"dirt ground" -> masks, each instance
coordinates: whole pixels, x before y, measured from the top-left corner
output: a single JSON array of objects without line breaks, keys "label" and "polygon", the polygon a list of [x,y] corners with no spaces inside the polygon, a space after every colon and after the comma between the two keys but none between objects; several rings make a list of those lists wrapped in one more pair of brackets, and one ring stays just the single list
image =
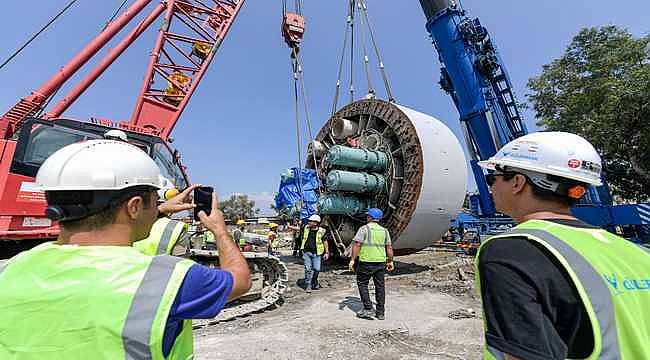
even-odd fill
[{"label": "dirt ground", "polygon": [[282,258],[289,268],[289,287],[285,293],[283,304],[265,312],[195,330],[195,355],[197,359],[373,359],[381,360],[402,359],[480,359],[482,346],[482,321],[479,317],[480,305],[474,291],[472,258],[448,252],[427,249],[415,254],[397,258],[397,270],[386,278],[386,320],[363,320],[355,317],[355,313],[362,308],[353,274],[347,271],[344,264],[326,263],[320,277],[321,289],[308,294],[300,287],[303,270],[301,263],[284,250]]}]

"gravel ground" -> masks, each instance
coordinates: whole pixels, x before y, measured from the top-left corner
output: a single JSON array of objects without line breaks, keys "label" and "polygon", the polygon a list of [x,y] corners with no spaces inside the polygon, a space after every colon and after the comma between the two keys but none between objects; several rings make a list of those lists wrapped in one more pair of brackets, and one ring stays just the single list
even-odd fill
[{"label": "gravel ground", "polygon": [[387,277],[386,285],[387,291],[386,320],[363,320],[355,317],[355,313],[362,308],[356,286],[354,275],[346,271],[343,264],[327,263],[320,278],[322,289],[306,294],[299,285],[303,272],[301,263],[287,255],[282,258],[288,263],[290,284],[284,303],[271,310],[194,331],[196,359],[404,359],[480,359],[482,346],[482,320],[476,316],[481,306],[474,293],[472,258],[430,249],[412,255],[398,257],[396,273]]}]

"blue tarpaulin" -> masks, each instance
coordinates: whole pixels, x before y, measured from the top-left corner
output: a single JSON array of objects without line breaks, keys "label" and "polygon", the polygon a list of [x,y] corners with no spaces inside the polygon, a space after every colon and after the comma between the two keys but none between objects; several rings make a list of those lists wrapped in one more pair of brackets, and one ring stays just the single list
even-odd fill
[{"label": "blue tarpaulin", "polygon": [[[318,212],[317,211],[319,180],[314,169],[301,169],[294,167],[290,169],[291,173],[283,174],[278,191],[275,197],[275,205],[278,211],[286,213],[294,218],[300,210],[299,219],[304,219]],[[302,208],[298,210],[301,200],[301,194],[299,184],[299,179],[301,181],[304,200]]]}]

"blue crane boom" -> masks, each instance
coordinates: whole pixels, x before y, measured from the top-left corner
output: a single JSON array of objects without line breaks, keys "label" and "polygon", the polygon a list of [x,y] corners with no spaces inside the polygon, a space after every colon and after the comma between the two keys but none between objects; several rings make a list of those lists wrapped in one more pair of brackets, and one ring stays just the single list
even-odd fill
[{"label": "blue crane boom", "polygon": [[[485,224],[502,223],[497,213],[482,170],[478,165],[478,161],[485,160],[494,155],[502,145],[528,133],[517,104],[507,70],[486,28],[482,26],[478,18],[470,19],[458,0],[419,0],[427,19],[426,28],[431,36],[441,64],[440,85],[451,97],[458,111],[470,157],[470,164],[479,193],[470,197],[473,213],[483,219]],[[635,240],[650,242],[650,203],[614,205],[607,185],[596,188],[590,188],[587,194],[572,211],[579,218],[591,224],[615,231]]]},{"label": "blue crane boom", "polygon": [[478,165],[478,161],[485,160],[494,155],[500,147],[514,139],[524,135],[528,132],[516,102],[508,73],[486,28],[481,25],[479,19],[469,19],[458,3],[452,0],[420,0],[427,17],[426,27],[432,38],[442,64],[440,86],[451,96],[460,115],[460,119],[471,159],[470,164],[479,193],[472,201],[478,200],[477,212],[483,217],[491,217],[495,215],[494,204],[489,192],[482,169]]}]

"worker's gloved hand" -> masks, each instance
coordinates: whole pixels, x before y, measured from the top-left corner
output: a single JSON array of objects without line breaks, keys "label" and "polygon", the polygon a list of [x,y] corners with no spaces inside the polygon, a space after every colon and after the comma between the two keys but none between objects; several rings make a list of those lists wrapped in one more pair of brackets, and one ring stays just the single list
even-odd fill
[{"label": "worker's gloved hand", "polygon": [[185,189],[185,190],[171,199],[163,203],[158,206],[158,211],[166,215],[170,215],[181,211],[193,209],[196,206],[190,202],[190,196],[195,188],[202,186],[199,184],[194,184]]},{"label": "worker's gloved hand", "polygon": [[390,261],[386,263],[386,270],[390,272],[394,270],[395,268],[394,262],[392,261]]},{"label": "worker's gloved hand", "polygon": [[349,271],[354,272],[355,272],[355,271],[354,267],[355,263],[354,259],[351,259],[348,265],[348,267]]}]

